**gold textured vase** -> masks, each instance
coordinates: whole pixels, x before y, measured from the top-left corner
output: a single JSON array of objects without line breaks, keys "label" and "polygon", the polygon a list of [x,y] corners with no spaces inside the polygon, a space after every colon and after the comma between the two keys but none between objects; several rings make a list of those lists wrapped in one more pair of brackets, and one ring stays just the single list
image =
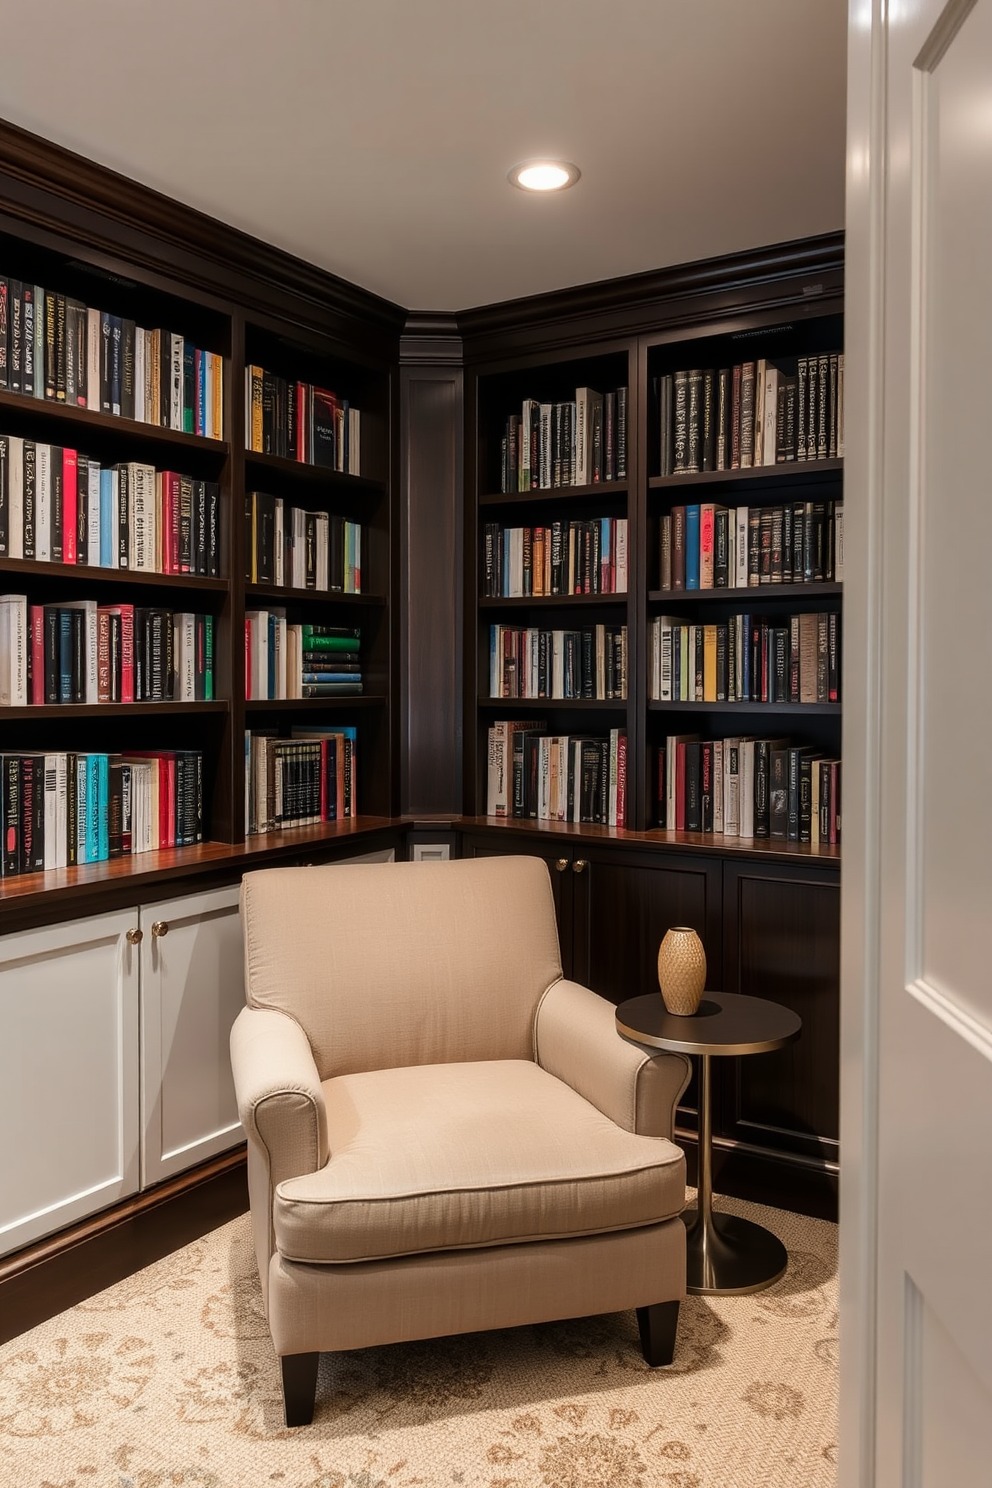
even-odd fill
[{"label": "gold textured vase", "polygon": [[705,950],[697,933],[689,927],[673,927],[668,930],[661,943],[658,955],[658,977],[662,998],[669,1013],[690,1017],[697,1012],[705,985],[707,968]]}]

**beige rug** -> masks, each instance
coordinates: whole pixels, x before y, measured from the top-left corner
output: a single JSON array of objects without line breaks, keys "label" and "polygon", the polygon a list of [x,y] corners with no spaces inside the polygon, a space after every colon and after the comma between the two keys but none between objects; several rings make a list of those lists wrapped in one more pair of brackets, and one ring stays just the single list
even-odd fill
[{"label": "beige rug", "polygon": [[836,1227],[826,1223],[724,1199],[719,1206],[766,1222],[790,1248],[790,1271],[774,1289],[743,1298],[690,1298],[682,1309],[676,1361],[666,1370],[649,1371],[640,1356],[634,1313],[370,1350],[323,1359],[314,1426],[287,1432],[282,1425],[279,1375],[261,1309],[246,1216],[0,1348],[0,1481],[8,1488],[407,1488],[411,1484],[481,1488],[830,1488],[835,1483],[837,1366]]}]

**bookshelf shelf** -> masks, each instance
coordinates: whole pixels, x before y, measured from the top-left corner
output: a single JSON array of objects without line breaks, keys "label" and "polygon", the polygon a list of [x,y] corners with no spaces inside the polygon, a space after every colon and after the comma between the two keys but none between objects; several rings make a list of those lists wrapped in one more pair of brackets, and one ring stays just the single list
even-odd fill
[{"label": "bookshelf shelf", "polygon": [[265,472],[302,485],[342,494],[347,493],[380,497],[385,491],[384,483],[367,477],[348,474],[284,457],[264,454],[245,450],[244,455],[246,474],[250,477],[257,473],[259,479],[254,481],[255,485],[263,483]]},{"label": "bookshelf shelf", "polygon": [[479,600],[479,609],[503,611],[536,608],[568,609],[594,607],[627,608],[627,593],[608,593],[604,594],[581,594],[511,597],[486,597]]},{"label": "bookshelf shelf", "polygon": [[767,838],[747,838],[653,828],[642,831],[591,824],[540,820],[532,818],[508,818],[477,816],[460,818],[454,824],[462,830],[493,829],[501,833],[535,836],[578,844],[598,843],[705,855],[721,859],[726,857],[743,858],[790,863],[806,861],[836,864],[840,862],[841,848],[837,846],[803,844]]},{"label": "bookshelf shelf", "polygon": [[228,441],[212,439],[135,420],[98,412],[82,407],[29,396],[0,389],[0,420],[6,428],[16,422],[19,427],[47,428],[51,442],[59,443],[68,439],[72,430],[79,430],[77,437],[83,443],[86,430],[113,436],[127,446],[147,445],[150,453],[157,449],[164,451],[184,451],[221,459],[229,454]]},{"label": "bookshelf shelf", "polygon": [[[816,482],[828,477],[836,478],[843,473],[843,459],[825,459],[814,461],[793,461],[780,464],[731,470],[699,472],[666,476],[651,476],[647,484],[651,491],[682,490],[699,486],[733,488],[776,483],[780,481],[790,484]],[[774,496],[767,504],[775,502]]]},{"label": "bookshelf shelf", "polygon": [[569,710],[580,711],[626,711],[628,704],[626,700],[618,699],[603,699],[501,698],[479,697],[478,706],[486,709],[512,713],[518,710],[535,711]]},{"label": "bookshelf shelf", "polygon": [[489,492],[479,497],[480,507],[530,505],[567,502],[571,500],[586,502],[591,499],[607,501],[617,497],[626,497],[628,492],[628,481],[603,482],[564,487],[536,488],[526,491],[503,493]]},{"label": "bookshelf shelf", "polygon": [[231,706],[227,700],[180,702],[168,700],[151,702],[78,704],[50,704],[4,707],[0,709],[0,722],[49,719],[130,717],[135,716],[164,716],[202,714],[227,714]]},{"label": "bookshelf shelf", "polygon": [[841,707],[839,703],[776,703],[744,702],[689,702],[650,701],[647,706],[651,713],[686,712],[742,715],[752,714],[804,716],[810,717],[840,715]]},{"label": "bookshelf shelf", "polygon": [[787,601],[791,604],[810,599],[841,597],[843,587],[840,582],[764,585],[744,587],[730,587],[701,590],[649,590],[647,598],[650,605],[675,605],[720,602],[749,602],[751,606]]},{"label": "bookshelf shelf", "polygon": [[388,602],[383,594],[357,594],[311,589],[303,589],[254,583],[245,583],[245,599],[259,599],[274,600],[286,605],[319,604],[360,608],[382,608]]},{"label": "bookshelf shelf", "polygon": [[244,704],[245,712],[288,712],[292,713],[336,710],[384,708],[389,700],[383,695],[358,694],[317,698],[295,699],[247,699]]},{"label": "bookshelf shelf", "polygon": [[219,594],[226,594],[231,587],[227,579],[187,574],[165,574],[152,572],[59,563],[29,559],[16,559],[5,557],[0,559],[0,571],[22,576],[25,582],[50,578],[83,584],[89,589],[107,583],[135,588],[185,590]]}]

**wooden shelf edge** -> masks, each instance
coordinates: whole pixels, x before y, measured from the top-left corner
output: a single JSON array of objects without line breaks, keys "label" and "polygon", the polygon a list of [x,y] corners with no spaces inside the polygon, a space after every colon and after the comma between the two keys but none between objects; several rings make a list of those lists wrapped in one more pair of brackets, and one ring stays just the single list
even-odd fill
[{"label": "wooden shelf edge", "polygon": [[628,591],[612,593],[552,595],[530,596],[495,596],[479,598],[479,609],[509,610],[534,607],[559,608],[563,607],[576,608],[595,606],[612,606],[625,608],[629,597]]},{"label": "wooden shelf edge", "polygon": [[661,605],[719,601],[755,600],[761,604],[776,601],[823,598],[843,595],[843,584],[839,580],[813,583],[798,583],[705,589],[649,590],[647,596],[648,603]]},{"label": "wooden shelf edge", "polygon": [[57,563],[48,561],[0,557],[0,571],[22,574],[27,578],[49,577],[93,584],[111,583],[154,588],[164,587],[225,593],[231,588],[227,579],[189,574],[168,574],[149,571],[112,568],[90,565]]},{"label": "wooden shelf edge", "polygon": [[330,707],[337,708],[362,707],[366,708],[384,706],[387,700],[384,695],[362,693],[303,699],[247,699],[244,705],[246,712],[313,711]]},{"label": "wooden shelf edge", "polygon": [[582,823],[551,822],[532,819],[463,816],[450,819],[451,830],[505,832],[554,839],[568,839],[572,841],[706,854],[716,856],[794,863],[798,860],[830,867],[839,867],[841,851],[839,846],[814,847],[810,845],[766,839],[724,837],[716,834],[671,831],[655,828],[640,831]]},{"label": "wooden shelf edge", "polygon": [[160,715],[165,716],[199,714],[226,714],[231,708],[228,700],[181,702],[167,700],[152,702],[79,704],[75,703],[14,706],[0,707],[0,724],[12,721],[26,721],[35,719],[116,717]]},{"label": "wooden shelf edge", "polygon": [[227,440],[217,440],[115,415],[107,414],[75,405],[37,398],[0,389],[0,409],[40,418],[51,419],[64,426],[113,433],[125,439],[142,441],[153,445],[172,446],[201,454],[226,457],[230,448]]},{"label": "wooden shelf edge", "polygon": [[480,697],[477,704],[481,708],[523,709],[529,711],[566,709],[583,710],[608,710],[613,711],[626,710],[629,702],[625,699],[604,699],[500,698]]},{"label": "wooden shelf edge", "polygon": [[842,474],[845,461],[841,458],[809,461],[793,461],[741,469],[687,473],[668,476],[650,476],[648,485],[650,491],[689,489],[697,486],[734,485],[765,481],[801,481]]},{"label": "wooden shelf edge", "polygon": [[359,476],[284,457],[260,453],[245,449],[244,454],[245,465],[295,479],[304,483],[337,487],[341,491],[352,491],[356,494],[383,494],[386,483],[364,476]]},{"label": "wooden shelf edge", "polygon": [[602,496],[606,499],[616,496],[627,496],[630,485],[626,479],[622,481],[607,481],[588,484],[563,487],[533,488],[529,491],[504,493],[486,492],[478,497],[480,506],[514,505],[537,502],[553,502],[577,499],[584,501],[591,497]]},{"label": "wooden shelf edge", "polygon": [[654,713],[677,712],[712,713],[741,715],[750,714],[800,716],[841,716],[842,708],[841,703],[790,703],[728,702],[690,702],[648,701],[648,711]]},{"label": "wooden shelf edge", "polygon": [[334,604],[361,607],[382,607],[387,603],[384,595],[361,593],[357,594],[326,590],[302,589],[258,583],[246,583],[245,588],[245,598],[274,599],[290,604],[308,603]]}]

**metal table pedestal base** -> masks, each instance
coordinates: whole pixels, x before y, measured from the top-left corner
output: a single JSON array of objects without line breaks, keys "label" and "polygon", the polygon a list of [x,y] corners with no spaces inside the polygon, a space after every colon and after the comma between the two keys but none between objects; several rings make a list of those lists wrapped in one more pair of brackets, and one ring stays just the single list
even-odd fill
[{"label": "metal table pedestal base", "polygon": [[785,1273],[788,1257],[783,1243],[763,1227],[734,1215],[710,1212],[703,1221],[697,1209],[684,1211],[682,1217],[687,1229],[687,1291],[696,1294],[741,1294],[759,1291],[771,1285]]}]

